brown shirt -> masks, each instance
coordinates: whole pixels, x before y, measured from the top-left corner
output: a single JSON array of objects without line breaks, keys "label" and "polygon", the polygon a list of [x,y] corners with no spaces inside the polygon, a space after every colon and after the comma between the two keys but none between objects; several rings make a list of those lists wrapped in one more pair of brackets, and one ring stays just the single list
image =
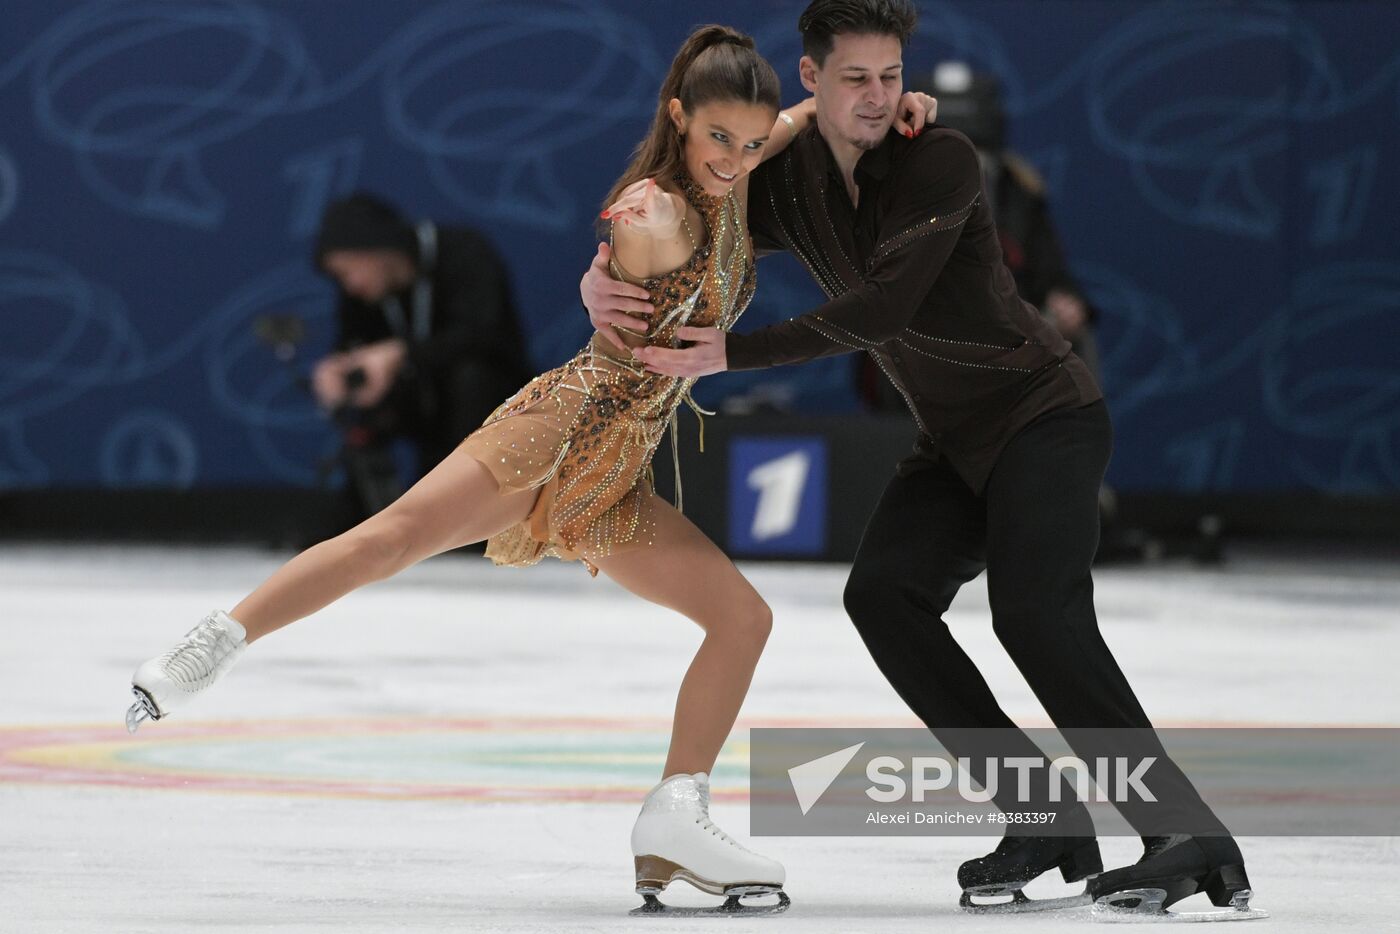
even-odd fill
[{"label": "brown shirt", "polygon": [[904,396],[920,428],[919,451],[927,457],[945,456],[973,491],[981,491],[1004,444],[1037,416],[1056,408],[1085,405],[1102,397],[1091,374],[1053,327],[1017,295],[1013,278],[1004,264],[993,220],[981,191],[982,177],[975,149],[962,133],[935,125],[911,141],[893,132],[876,148],[864,154],[854,169],[860,204],[853,207],[830,149],[814,126],[751,175],[748,222],[758,252],[788,251],[801,259],[830,300],[808,314],[746,334],[729,333],[725,343],[730,370],[763,368],[856,351],[867,351]]}]

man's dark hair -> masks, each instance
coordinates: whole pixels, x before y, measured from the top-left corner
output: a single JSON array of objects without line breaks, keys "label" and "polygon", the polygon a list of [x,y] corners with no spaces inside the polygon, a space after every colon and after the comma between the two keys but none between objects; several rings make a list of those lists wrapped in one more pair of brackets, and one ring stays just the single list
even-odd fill
[{"label": "man's dark hair", "polygon": [[834,45],[834,36],[841,34],[891,35],[898,38],[903,46],[907,45],[917,22],[917,11],[911,0],[813,0],[800,17],[798,27],[802,35],[804,53],[815,61],[821,68]]}]

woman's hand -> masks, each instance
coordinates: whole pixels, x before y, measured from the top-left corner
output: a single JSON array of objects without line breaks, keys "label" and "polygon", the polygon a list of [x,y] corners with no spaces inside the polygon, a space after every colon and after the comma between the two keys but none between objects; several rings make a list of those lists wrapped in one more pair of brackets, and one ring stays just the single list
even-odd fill
[{"label": "woman's hand", "polygon": [[683,217],[679,200],[656,185],[654,179],[647,178],[634,183],[626,188],[615,202],[602,212],[601,217],[616,222],[620,220],[626,225],[647,233],[658,239],[664,239],[674,236],[678,231]]},{"label": "woman's hand", "polygon": [[906,92],[901,97],[897,106],[893,128],[898,132],[911,139],[918,135],[925,127],[934,123],[937,112],[937,99],[922,92]]}]

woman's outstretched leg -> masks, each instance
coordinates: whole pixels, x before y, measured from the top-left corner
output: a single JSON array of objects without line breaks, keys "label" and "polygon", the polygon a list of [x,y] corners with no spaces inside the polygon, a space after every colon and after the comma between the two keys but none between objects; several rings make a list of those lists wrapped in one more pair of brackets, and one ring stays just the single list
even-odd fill
[{"label": "woman's outstretched leg", "polygon": [[250,642],[318,610],[354,589],[391,576],[431,555],[484,539],[526,518],[537,497],[537,492],[501,493],[492,473],[460,446],[394,503],[348,531],[302,552],[284,565],[235,607],[232,616],[217,610],[198,623],[173,649],[140,665],[132,679],[135,702],[127,713],[127,727],[133,733],[145,719],[160,719],[212,685],[231,668]]},{"label": "woman's outstretched leg", "polygon": [[538,495],[536,491],[501,494],[492,473],[460,446],[389,506],[344,533],[313,546],[287,562],[232,609],[231,614],[246,630],[248,643],[320,609],[361,586],[390,577],[432,555],[483,540],[527,517]]},{"label": "woman's outstretched leg", "polygon": [[767,605],[721,550],[675,509],[657,499],[655,544],[593,561],[603,572],[637,595],[687,616],[705,631],[704,639],[682,682],[677,701],[670,749],[661,782],[647,795],[631,835],[637,891],[650,899],[678,878],[714,894],[778,894],[779,902],[763,910],[783,910],[788,900],[781,891],[786,875],[781,863],[748,850],[713,824],[709,816],[709,773],[735,721],[771,627],[771,613]]}]

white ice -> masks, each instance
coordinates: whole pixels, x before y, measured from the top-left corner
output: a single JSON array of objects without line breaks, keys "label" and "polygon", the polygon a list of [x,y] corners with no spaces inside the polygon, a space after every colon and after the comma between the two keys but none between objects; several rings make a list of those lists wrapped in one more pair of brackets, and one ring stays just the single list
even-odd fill
[{"label": "white ice", "polygon": [[[41,727],[60,737],[38,752],[47,769],[0,771],[0,933],[277,932],[760,930],[817,931],[1082,931],[1087,911],[1011,917],[968,916],[957,909],[957,863],[990,848],[992,838],[757,838],[752,845],[786,863],[793,908],[778,918],[634,919],[628,834],[639,800],[659,766],[674,689],[700,636],[693,626],[567,564],[500,571],[478,557],[442,556],[355,594],[253,647],[227,681],[185,716],[146,726],[129,742],[120,724],[135,663],[170,645],[209,609],[230,607],[287,556],[254,550],[8,546],[0,548],[0,735],[23,738]],[[1243,556],[1214,571],[1185,566],[1100,570],[1096,576],[1101,629],[1158,724],[1397,725],[1400,704],[1392,667],[1400,652],[1400,583],[1391,564]],[[749,565],[744,569],[775,609],[776,625],[740,725],[914,725],[908,712],[878,673],[840,608],[844,567]],[[1395,836],[1366,838],[1242,838],[1258,905],[1274,915],[1246,930],[1301,931],[1400,929],[1400,842]],[[1044,726],[1044,713],[991,635],[985,589],[979,579],[961,593],[948,620],[1014,719]],[[428,722],[485,719],[469,762],[358,733],[363,724]],[[502,787],[610,790],[617,800],[569,802],[536,793],[517,803],[431,797],[473,768]],[[714,818],[734,835],[748,838],[741,728],[716,769]],[[212,789],[177,778],[189,772],[313,777],[310,792]],[[142,747],[150,751],[131,786],[97,783]],[[290,744],[237,735],[283,722],[309,736]],[[1135,839],[1104,839],[1105,863],[1130,863],[1141,850]],[[316,793],[343,773],[371,790],[359,797]],[[101,740],[65,746],[61,737],[96,725]],[[160,731],[179,727],[190,739],[160,744]],[[600,722],[600,754],[590,756],[590,726]],[[548,748],[572,731],[577,744],[563,751]],[[1199,895],[1179,907],[1208,907]]]}]

